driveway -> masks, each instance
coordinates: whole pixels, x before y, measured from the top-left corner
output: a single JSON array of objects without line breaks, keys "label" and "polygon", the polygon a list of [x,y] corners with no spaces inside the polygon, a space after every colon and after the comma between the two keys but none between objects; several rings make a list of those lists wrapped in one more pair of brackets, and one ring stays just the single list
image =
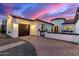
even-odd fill
[{"label": "driveway", "polygon": [[41,56],[79,56],[79,45],[78,44],[74,44],[66,42],[59,41],[55,40],[51,39],[53,40],[44,38],[41,37],[31,36],[22,36],[24,37],[19,37],[22,39],[29,42],[34,46],[36,50],[38,55]]},{"label": "driveway", "polygon": [[19,38],[12,39],[12,38],[6,35],[0,33],[0,56],[36,56],[37,54],[37,53],[33,45],[27,41],[25,41]]}]

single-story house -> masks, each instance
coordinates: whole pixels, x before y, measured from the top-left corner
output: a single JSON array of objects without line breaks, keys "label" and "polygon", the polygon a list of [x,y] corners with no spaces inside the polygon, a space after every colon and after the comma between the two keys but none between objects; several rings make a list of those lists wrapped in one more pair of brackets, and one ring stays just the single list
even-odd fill
[{"label": "single-story house", "polygon": [[66,22],[65,21],[65,18],[54,18],[56,19],[52,19],[51,22],[53,24],[54,24],[53,28],[53,32],[58,33],[62,32],[62,23]]},{"label": "single-story house", "polygon": [[53,26],[53,24],[48,22],[37,19],[38,20],[33,20],[27,19],[20,17],[12,15],[8,15],[7,18],[7,24],[6,22],[7,26],[7,35],[8,35],[14,38],[21,36],[33,35],[36,36],[44,36],[46,31],[49,31],[50,32]]}]

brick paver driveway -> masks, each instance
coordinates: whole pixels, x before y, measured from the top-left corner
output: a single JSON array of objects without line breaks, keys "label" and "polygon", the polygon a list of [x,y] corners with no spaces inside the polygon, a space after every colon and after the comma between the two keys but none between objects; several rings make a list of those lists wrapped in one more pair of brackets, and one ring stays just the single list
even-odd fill
[{"label": "brick paver driveway", "polygon": [[57,56],[73,56],[78,55],[79,57],[79,45],[65,42],[54,40],[52,40],[40,37],[30,36],[22,36],[24,37],[19,37],[22,39],[26,41],[28,41],[33,44],[36,49],[38,55],[41,56],[46,56],[44,55],[49,56],[54,56],[52,55]]}]

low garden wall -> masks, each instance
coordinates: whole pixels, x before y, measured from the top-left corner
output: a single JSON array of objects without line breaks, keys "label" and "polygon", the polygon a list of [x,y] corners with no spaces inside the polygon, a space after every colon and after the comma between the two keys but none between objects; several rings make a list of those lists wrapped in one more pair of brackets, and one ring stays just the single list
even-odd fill
[{"label": "low garden wall", "polygon": [[46,32],[45,35],[45,37],[49,38],[53,38],[54,39],[67,41],[78,43],[79,43],[79,34],[67,34],[69,33],[63,34],[65,33],[61,34],[63,33],[56,33]]}]

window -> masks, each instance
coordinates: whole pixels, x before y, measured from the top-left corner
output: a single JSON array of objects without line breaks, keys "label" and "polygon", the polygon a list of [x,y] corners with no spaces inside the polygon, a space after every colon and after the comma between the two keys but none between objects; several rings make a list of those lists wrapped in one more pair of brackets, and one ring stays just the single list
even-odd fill
[{"label": "window", "polygon": [[65,25],[64,28],[64,30],[73,30],[73,26],[71,26],[67,25],[69,26]]},{"label": "window", "polygon": [[45,29],[45,24],[41,24],[41,30],[44,31]]}]

